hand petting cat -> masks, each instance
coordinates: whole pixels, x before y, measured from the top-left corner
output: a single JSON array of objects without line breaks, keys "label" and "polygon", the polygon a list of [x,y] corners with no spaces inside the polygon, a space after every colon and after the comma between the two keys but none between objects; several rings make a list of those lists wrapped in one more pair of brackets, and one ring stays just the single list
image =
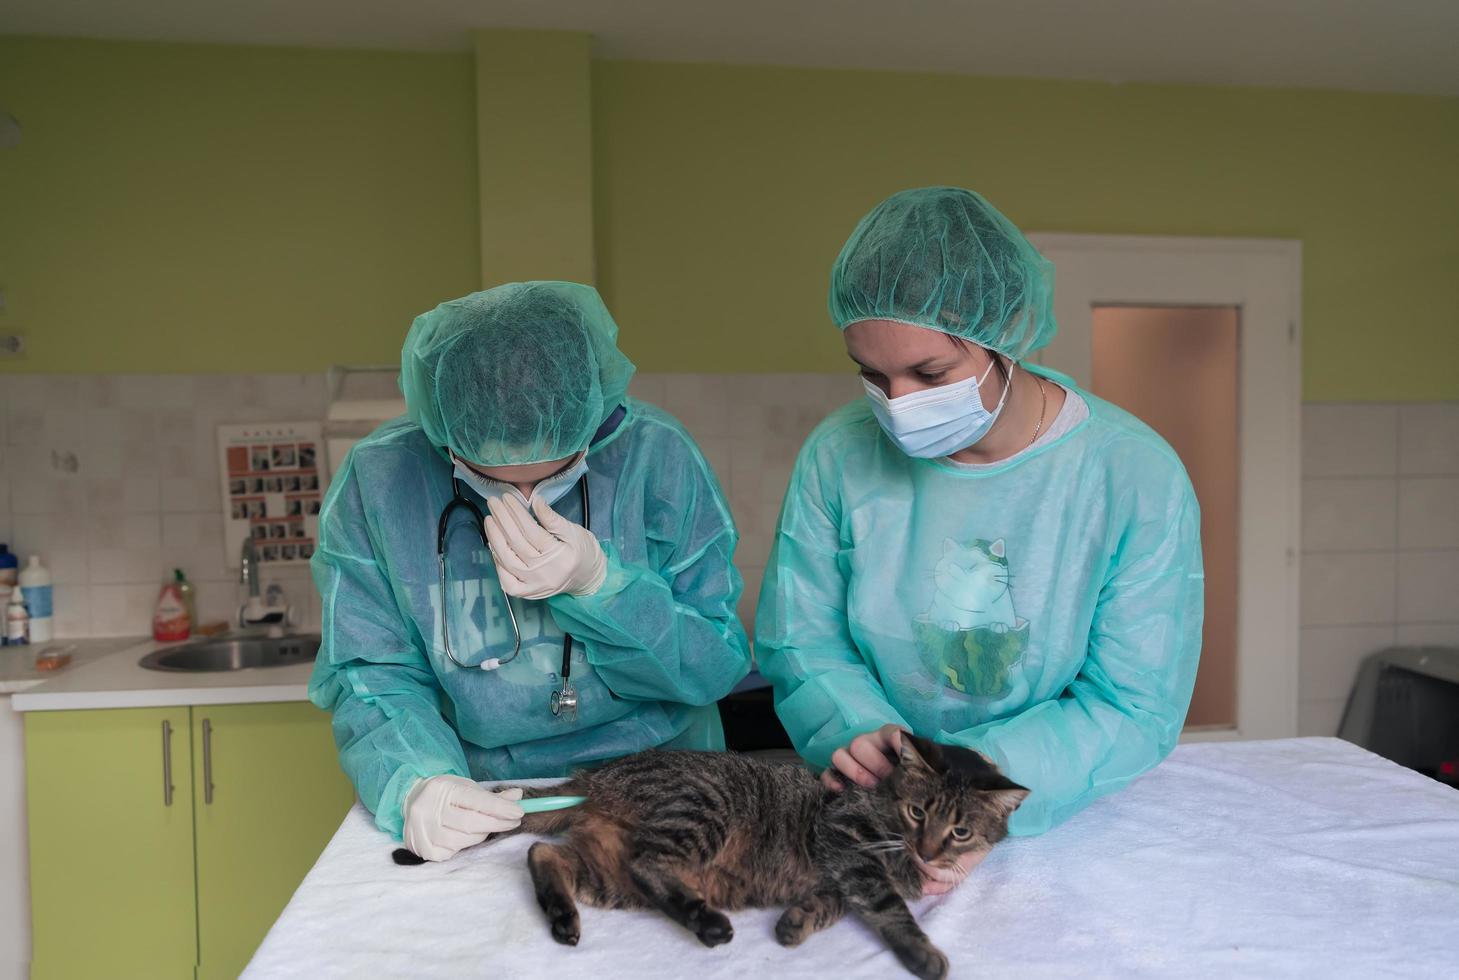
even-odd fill
[{"label": "hand petting cat", "polygon": [[[901,727],[887,723],[875,731],[858,736],[847,746],[833,752],[830,766],[821,775],[822,783],[836,792],[844,789],[846,778],[866,788],[874,787],[881,779],[891,774],[901,749]],[[944,895],[963,881],[990,851],[967,852],[958,859],[956,869],[930,867],[919,861],[917,866],[923,875],[923,897]]]}]

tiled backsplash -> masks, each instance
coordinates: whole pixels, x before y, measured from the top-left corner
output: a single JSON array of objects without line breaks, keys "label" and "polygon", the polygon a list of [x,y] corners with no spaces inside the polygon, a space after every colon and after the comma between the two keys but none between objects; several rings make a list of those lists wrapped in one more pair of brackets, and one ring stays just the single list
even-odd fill
[{"label": "tiled backsplash", "polygon": [[[241,599],[236,573],[225,562],[215,437],[218,424],[321,419],[327,400],[325,379],[320,374],[114,376],[6,375],[0,409],[0,536],[21,556],[40,553],[54,576],[58,636],[146,634],[160,583],[173,567],[182,567],[196,586],[200,620],[233,619]],[[819,420],[859,392],[854,377],[818,375],[738,376],[638,375],[632,393],[673,413],[693,431],[729,495],[743,538],[737,558],[747,583],[741,611],[749,623],[786,482],[801,442]],[[318,628],[319,604],[305,568],[264,569],[264,583],[280,581],[308,627]]]},{"label": "tiled backsplash", "polygon": [[[10,541],[18,554],[42,553],[55,578],[58,632],[71,636],[147,633],[158,586],[172,567],[183,567],[196,585],[202,619],[230,619],[240,600],[236,576],[225,564],[214,430],[224,422],[316,420],[325,412],[326,388],[322,374],[271,375],[4,376],[0,414],[0,540]],[[1303,562],[1300,732],[1332,734],[1360,658],[1388,644],[1428,642],[1459,644],[1459,402],[1409,405],[1309,404],[1304,408]],[[782,498],[797,451],[814,424],[861,389],[852,375],[659,375],[638,375],[632,393],[675,414],[693,432],[725,488],[742,534],[737,560],[747,584],[740,611],[749,625]],[[304,569],[268,570],[265,581],[279,580],[310,626],[318,626],[318,602]]]},{"label": "tiled backsplash", "polygon": [[1331,734],[1335,732],[1359,662],[1368,654],[1389,645],[1434,643],[1459,646],[1459,403],[1393,404],[1312,403],[1304,406],[1301,652],[1299,734]]},{"label": "tiled backsplash", "polygon": [[861,385],[853,374],[717,375],[664,374],[636,376],[631,393],[672,413],[691,431],[721,482],[731,506],[741,538],[735,561],[746,583],[739,610],[748,630],[752,630],[755,606],[786,487],[799,449],[814,427],[833,410],[861,394]]},{"label": "tiled backsplash", "polygon": [[[322,374],[276,375],[6,375],[0,407],[0,536],[21,556],[41,554],[55,581],[56,630],[61,637],[150,633],[151,612],[163,577],[180,566],[195,584],[201,621],[233,619],[241,599],[236,574],[225,565],[215,437],[217,424],[231,422],[322,419],[326,398]],[[268,570],[263,582],[279,581],[306,625],[318,624],[318,603],[305,568]]]}]

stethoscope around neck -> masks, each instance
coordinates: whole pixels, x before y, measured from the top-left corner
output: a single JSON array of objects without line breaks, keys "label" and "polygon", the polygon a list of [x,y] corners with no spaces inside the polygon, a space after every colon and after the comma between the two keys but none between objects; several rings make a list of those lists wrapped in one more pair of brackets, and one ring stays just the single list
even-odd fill
[{"label": "stethoscope around neck", "polygon": [[[464,509],[471,517],[484,549],[490,550],[484,527],[484,516],[477,504],[463,494],[460,480],[452,473],[453,498],[442,511],[438,523],[437,551],[442,610],[441,618],[444,651],[448,659],[458,668],[492,670],[514,661],[521,652],[522,638],[510,597],[502,588],[501,593],[513,634],[513,650],[506,658],[492,658],[478,665],[468,665],[456,658],[452,650],[449,633],[449,613],[446,601],[447,592],[446,545],[450,520],[458,508]],[[553,716],[566,714],[570,719],[575,715],[577,695],[570,683],[572,636],[565,631],[560,674],[563,686],[552,693],[550,706]],[[585,473],[577,482],[581,502],[583,527],[590,527],[591,516],[587,477]]]},{"label": "stethoscope around neck", "polygon": [[[478,665],[465,664],[454,656],[450,641],[446,560],[448,533],[451,519],[458,509],[464,509],[471,518],[484,550],[489,550],[481,508],[463,493],[461,482],[453,472],[451,478],[453,496],[439,515],[436,546],[441,600],[441,616],[443,645],[446,656],[457,668],[492,670],[514,661],[521,652],[522,638],[510,597],[503,588],[501,593],[513,634],[513,648],[509,657],[492,658]],[[549,706],[553,715],[573,720],[576,714],[577,700],[575,691],[570,682],[573,637],[565,631],[560,674],[563,686],[552,693]],[[626,415],[626,409],[621,406],[614,411],[593,436],[589,446],[595,446],[614,431]],[[582,511],[582,526],[591,529],[590,499],[587,474],[577,481]]]}]

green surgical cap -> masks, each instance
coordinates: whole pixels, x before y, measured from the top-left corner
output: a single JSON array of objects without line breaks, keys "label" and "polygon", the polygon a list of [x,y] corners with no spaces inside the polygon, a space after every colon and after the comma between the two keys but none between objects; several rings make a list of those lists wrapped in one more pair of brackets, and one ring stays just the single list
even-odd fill
[{"label": "green surgical cap", "polygon": [[951,187],[933,187],[901,191],[879,204],[857,226],[833,265],[829,299],[831,317],[840,330],[862,320],[889,319],[939,331],[1019,360],[1048,343],[1057,330],[1053,312],[1053,268],[1012,223],[975,192]]},{"label": "green surgical cap", "polygon": [[419,424],[433,443],[478,466],[521,465],[565,458],[587,448],[595,431],[624,400],[635,365],[616,347],[617,326],[594,288],[577,283],[544,281],[507,284],[444,303],[415,319],[402,348],[400,382],[410,418]]}]

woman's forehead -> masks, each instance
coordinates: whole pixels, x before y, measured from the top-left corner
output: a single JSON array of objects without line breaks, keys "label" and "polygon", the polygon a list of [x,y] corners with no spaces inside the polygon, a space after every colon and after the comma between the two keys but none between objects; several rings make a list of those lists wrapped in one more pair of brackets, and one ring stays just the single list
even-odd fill
[{"label": "woman's forehead", "polygon": [[848,353],[863,364],[875,363],[882,366],[909,366],[931,358],[962,357],[980,350],[976,345],[958,343],[956,339],[940,331],[892,320],[870,319],[851,324],[844,333]]}]

